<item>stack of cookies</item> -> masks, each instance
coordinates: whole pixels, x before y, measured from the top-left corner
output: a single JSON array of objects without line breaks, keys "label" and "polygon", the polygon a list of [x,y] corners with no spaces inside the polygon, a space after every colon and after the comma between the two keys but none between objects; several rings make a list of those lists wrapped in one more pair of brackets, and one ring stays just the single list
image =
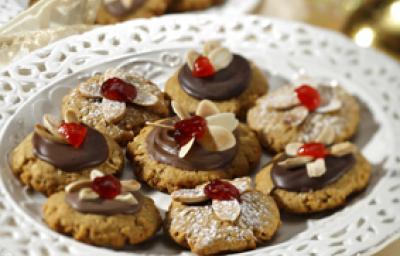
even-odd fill
[{"label": "stack of cookies", "polygon": [[[218,254],[253,249],[272,238],[281,224],[279,210],[292,214],[307,214],[329,210],[343,206],[350,195],[366,188],[371,174],[371,166],[355,145],[348,141],[357,131],[360,109],[357,100],[341,87],[322,84],[288,84],[269,92],[267,79],[255,64],[241,55],[233,53],[218,42],[206,42],[201,52],[189,50],[184,64],[167,80],[164,93],[154,83],[127,71],[111,70],[91,78],[70,91],[62,100],[61,119],[45,114],[41,124],[35,125],[34,130],[11,153],[11,168],[18,179],[25,185],[47,196],[49,200],[43,205],[44,220],[50,228],[88,244],[117,248],[140,243],[152,238],[162,225],[165,234],[178,244],[200,255]],[[154,189],[170,194],[172,202],[163,221],[155,202],[140,192],[142,182]],[[124,165],[124,150],[137,180],[119,180]],[[257,171],[263,148],[274,158]],[[256,172],[255,187],[249,176]]]}]

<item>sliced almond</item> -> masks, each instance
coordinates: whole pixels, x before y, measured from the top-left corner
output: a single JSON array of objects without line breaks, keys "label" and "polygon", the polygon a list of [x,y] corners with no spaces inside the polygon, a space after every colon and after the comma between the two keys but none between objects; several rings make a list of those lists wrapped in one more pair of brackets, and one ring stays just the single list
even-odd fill
[{"label": "sliced almond", "polygon": [[172,108],[174,112],[181,120],[186,119],[191,117],[190,113],[188,112],[180,105],[175,101],[172,101],[171,104]]},{"label": "sliced almond", "polygon": [[208,125],[208,129],[214,141],[216,148],[217,151],[224,151],[229,149],[235,146],[236,142],[236,139],[232,132],[227,129],[223,127],[219,126]]},{"label": "sliced almond", "polygon": [[196,111],[196,115],[200,116],[205,118],[206,117],[214,115],[220,113],[220,112],[216,104],[209,100],[202,100],[198,105]]},{"label": "sliced almond", "polygon": [[68,193],[79,191],[81,189],[86,187],[90,187],[91,183],[91,180],[87,179],[81,179],[83,180],[78,180],[69,184],[65,187],[65,191]]},{"label": "sliced almond", "polygon": [[278,110],[285,110],[296,106],[300,104],[300,102],[293,86],[284,86],[274,93],[268,97],[268,106]]},{"label": "sliced almond", "polygon": [[101,92],[101,88],[99,84],[91,83],[83,83],[78,86],[78,90],[79,94],[85,97],[92,98],[100,98],[102,97]]},{"label": "sliced almond", "polygon": [[136,96],[132,102],[135,104],[142,106],[152,106],[156,104],[159,100],[157,96],[155,95],[154,94],[151,87],[147,85],[144,84],[140,86],[136,86],[137,90],[137,94]]},{"label": "sliced almond", "polygon": [[104,117],[107,123],[116,123],[123,119],[125,115],[126,111],[126,106],[125,102],[114,101],[103,98],[100,106]]},{"label": "sliced almond", "polygon": [[288,169],[294,168],[298,167],[303,166],[309,162],[313,160],[313,158],[308,156],[296,156],[298,157],[288,158],[286,160],[278,162],[278,165]]},{"label": "sliced almond", "polygon": [[195,141],[195,137],[194,136],[191,140],[180,148],[178,156],[180,157],[178,158],[184,158],[190,150],[193,145]]},{"label": "sliced almond", "polygon": [[82,200],[91,200],[99,198],[99,195],[94,191],[90,188],[84,188],[79,191],[79,199]]},{"label": "sliced almond", "polygon": [[198,203],[203,202],[208,200],[207,196],[204,193],[204,189],[202,188],[198,188],[194,189],[182,189],[175,191],[171,194],[172,199],[178,202],[187,203]]},{"label": "sliced almond", "polygon": [[79,123],[78,115],[75,110],[71,109],[67,109],[64,114],[64,121],[67,123]]},{"label": "sliced almond", "polygon": [[121,0],[121,2],[124,8],[127,9],[131,8],[133,4],[133,0]]},{"label": "sliced almond", "polygon": [[67,140],[63,137],[61,136],[55,135],[51,133],[44,127],[40,125],[35,125],[34,130],[35,133],[44,138],[55,142],[64,144],[68,144]]},{"label": "sliced almond", "polygon": [[330,126],[326,125],[327,126],[324,126],[322,130],[315,140],[317,142],[324,143],[322,144],[328,145],[332,144],[334,142],[336,134],[334,129]]},{"label": "sliced almond", "polygon": [[299,148],[304,144],[302,143],[297,142],[293,143],[290,143],[285,146],[285,151],[286,155],[291,156],[297,156]]},{"label": "sliced almond", "polygon": [[119,195],[118,195],[113,199],[115,200],[126,203],[132,205],[137,205],[138,203],[137,199],[136,199],[132,193],[124,193]]},{"label": "sliced almond", "polygon": [[306,107],[302,106],[298,106],[286,112],[283,117],[284,122],[290,125],[291,126],[296,127],[303,123],[304,121],[307,117],[309,113],[308,109]]},{"label": "sliced almond", "polygon": [[325,174],[326,170],[326,166],[325,161],[323,158],[319,158],[314,161],[306,164],[307,175],[312,178],[319,177],[320,177]]},{"label": "sliced almond", "polygon": [[338,111],[342,106],[342,102],[339,100],[335,98],[329,101],[329,103],[316,109],[316,112],[321,113],[330,113]]},{"label": "sliced almond", "polygon": [[138,181],[134,180],[123,180],[122,182],[121,180],[122,191],[125,192],[132,192],[139,191],[141,187],[141,185]]},{"label": "sliced almond", "polygon": [[205,42],[203,45],[203,51],[204,55],[206,55],[207,56],[210,52],[216,48],[222,47],[221,46],[221,42],[217,40],[212,40]]},{"label": "sliced almond", "polygon": [[61,121],[53,116],[49,114],[45,114],[43,117],[43,126],[52,134],[58,137],[63,137],[59,134],[58,129],[61,123]]},{"label": "sliced almond", "polygon": [[223,127],[232,132],[238,127],[239,123],[239,121],[238,121],[233,113],[220,113],[210,116],[206,117],[207,124],[210,125],[215,126],[219,126]]},{"label": "sliced almond", "polygon": [[212,203],[212,208],[214,212],[219,219],[223,221],[228,221],[233,222],[239,217],[241,210],[240,203],[236,200],[213,200]]},{"label": "sliced almond", "polygon": [[168,125],[160,123],[151,122],[147,121],[146,124],[147,125],[155,127],[165,128],[166,129],[173,130],[175,129],[174,126],[170,125]]},{"label": "sliced almond", "polygon": [[214,139],[211,134],[209,130],[210,129],[206,129],[206,130],[202,137],[196,141],[203,147],[203,148],[209,151],[217,151],[216,143],[215,143]]},{"label": "sliced almond", "polygon": [[252,182],[250,177],[244,177],[240,178],[237,178],[233,180],[227,181],[236,187],[239,191],[241,193],[251,190],[252,190]]},{"label": "sliced almond", "polygon": [[208,57],[211,63],[216,71],[221,70],[225,68],[232,62],[233,58],[233,54],[226,48],[222,47],[219,47],[212,50],[211,51],[208,55]]},{"label": "sliced almond", "polygon": [[106,175],[105,174],[99,170],[97,169],[93,169],[90,174],[90,180],[92,180],[92,181],[98,177],[102,177]]},{"label": "sliced almond", "polygon": [[198,53],[194,50],[190,50],[186,55],[186,62],[190,69],[191,70],[195,69],[194,68],[194,64],[196,60],[200,55],[199,53]]},{"label": "sliced almond", "polygon": [[356,151],[356,146],[349,142],[342,142],[344,143],[339,143],[332,146],[330,151],[332,155],[339,157],[346,155],[355,153]]}]

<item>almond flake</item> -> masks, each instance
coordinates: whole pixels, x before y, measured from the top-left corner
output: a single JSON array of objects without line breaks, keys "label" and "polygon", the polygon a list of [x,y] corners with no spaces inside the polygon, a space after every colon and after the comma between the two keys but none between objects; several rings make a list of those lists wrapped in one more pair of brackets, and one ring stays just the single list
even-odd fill
[{"label": "almond flake", "polygon": [[236,142],[236,139],[232,132],[227,129],[223,127],[219,126],[208,125],[208,129],[212,138],[213,138],[216,148],[217,151],[224,151],[229,149],[235,146]]},{"label": "almond flake", "polygon": [[212,101],[208,100],[202,100],[198,105],[196,111],[196,115],[204,118],[210,116],[220,113],[220,112],[217,106]]},{"label": "almond flake", "polygon": [[238,127],[239,123],[239,121],[238,121],[233,113],[220,113],[210,116],[206,117],[207,124],[210,125],[215,126],[219,126],[223,127],[232,132]]},{"label": "almond flake", "polygon": [[221,46],[221,42],[217,40],[212,40],[205,42],[203,45],[203,51],[204,55],[208,56],[209,53],[216,48],[222,47]]},{"label": "almond flake", "polygon": [[216,71],[221,70],[225,68],[232,62],[233,58],[233,54],[226,48],[222,47],[219,47],[212,50],[211,51],[208,55],[208,57],[211,63]]},{"label": "almond flake", "polygon": [[60,120],[49,114],[45,114],[43,117],[43,126],[53,135],[61,138],[62,136],[59,134],[58,129],[61,123]]},{"label": "almond flake", "polygon": [[240,178],[237,178],[233,180],[227,181],[236,187],[239,191],[241,193],[243,193],[247,191],[252,190],[252,182],[250,177],[244,177]]},{"label": "almond flake", "polygon": [[279,162],[278,161],[278,165],[288,169],[295,168],[301,166],[302,166],[313,160],[313,158],[308,156],[296,156],[298,157],[288,158],[286,160]]},{"label": "almond flake", "polygon": [[342,102],[339,100],[335,98],[329,101],[329,103],[316,109],[316,112],[321,113],[330,113],[338,111],[342,106]]},{"label": "almond flake", "polygon": [[239,217],[241,210],[240,204],[236,199],[234,200],[213,200],[212,203],[212,208],[217,217],[222,221],[228,221],[233,222]]},{"label": "almond flake", "polygon": [[298,152],[299,148],[304,144],[302,143],[296,142],[294,143],[290,143],[285,146],[285,151],[286,155],[290,156],[294,156],[293,157],[298,155]]},{"label": "almond flake", "polygon": [[317,142],[322,143],[326,145],[329,145],[333,143],[335,139],[335,131],[331,126],[325,125],[322,130],[315,140]]},{"label": "almond flake", "polygon": [[131,8],[133,4],[133,0],[121,0],[121,2],[125,9],[127,9]]},{"label": "almond flake", "polygon": [[165,128],[166,129],[173,130],[175,129],[174,126],[170,125],[163,124],[161,123],[151,122],[147,121],[146,124],[147,125],[155,127]]},{"label": "almond flake", "polygon": [[190,141],[181,147],[178,155],[180,159],[181,158],[184,158],[190,150],[193,145],[195,141],[195,137],[193,137]]},{"label": "almond flake", "polygon": [[323,158],[319,158],[314,161],[306,164],[306,168],[308,176],[312,178],[319,177],[320,177],[325,174],[326,170],[326,166],[325,161]]},{"label": "almond flake", "polygon": [[64,115],[64,121],[67,123],[79,123],[78,115],[77,114],[75,110],[71,109],[67,109],[64,114],[63,117]]},{"label": "almond flake", "polygon": [[197,59],[200,55],[199,53],[198,53],[194,50],[190,50],[186,55],[186,62],[190,69],[191,70],[195,69],[194,68],[194,64]]},{"label": "almond flake", "polygon": [[204,194],[204,190],[202,186],[198,188],[197,187],[194,189],[182,189],[175,191],[171,194],[172,199],[178,202],[186,203],[190,204],[191,203],[199,203],[208,200],[207,196]]},{"label": "almond flake", "polygon": [[138,203],[137,199],[136,199],[132,193],[125,193],[123,194],[117,195],[114,199],[114,200],[126,203],[132,205],[137,205]]},{"label": "almond flake", "polygon": [[135,87],[139,90],[137,90],[137,95],[132,102],[138,105],[143,106],[151,106],[155,105],[158,101],[158,97],[151,92],[149,86],[147,90],[146,87],[140,86],[142,87]]},{"label": "almond flake", "polygon": [[268,97],[268,106],[278,110],[285,110],[299,105],[300,103],[297,94],[294,90],[294,86],[285,86],[280,89]]},{"label": "almond flake", "polygon": [[122,191],[127,192],[132,192],[139,191],[141,187],[141,185],[138,181],[134,180],[123,180],[122,182],[121,180]]},{"label": "almond flake", "polygon": [[298,106],[286,112],[283,117],[284,122],[294,127],[296,127],[303,123],[307,116],[308,116],[309,112],[307,108],[303,106]]},{"label": "almond flake", "polygon": [[99,195],[94,191],[90,188],[84,188],[79,191],[79,199],[82,200],[91,200],[99,198]]},{"label": "almond flake", "polygon": [[92,180],[92,182],[95,178],[99,177],[103,177],[104,175],[104,173],[97,169],[93,169],[90,174],[90,180]]},{"label": "almond flake", "polygon": [[339,157],[346,155],[355,153],[356,149],[356,148],[352,143],[348,142],[342,142],[344,143],[339,143],[332,146],[330,151],[332,155]]},{"label": "almond flake", "polygon": [[63,136],[50,133],[46,128],[40,125],[35,125],[34,130],[34,132],[43,138],[47,139],[51,141],[58,142],[56,143],[68,144],[67,140],[63,137]]},{"label": "almond flake", "polygon": [[81,179],[83,180],[78,180],[73,182],[69,184],[65,187],[65,191],[68,193],[79,191],[81,189],[86,187],[90,187],[91,183],[91,180],[87,179]]},{"label": "almond flake", "polygon": [[112,123],[116,123],[123,119],[124,116],[126,112],[126,106],[125,102],[114,101],[103,98],[100,107],[101,105],[102,112],[106,121],[107,122]]},{"label": "almond flake", "polygon": [[173,110],[176,115],[182,120],[186,119],[191,117],[190,114],[175,101],[172,101],[171,104]]},{"label": "almond flake", "polygon": [[100,85],[93,83],[83,83],[78,86],[78,91],[82,96],[90,98],[102,98]]}]

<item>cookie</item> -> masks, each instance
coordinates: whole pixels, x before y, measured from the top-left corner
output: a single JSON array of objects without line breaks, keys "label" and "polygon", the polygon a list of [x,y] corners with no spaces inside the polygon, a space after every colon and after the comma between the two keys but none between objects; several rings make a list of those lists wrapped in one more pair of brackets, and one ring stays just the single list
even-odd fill
[{"label": "cookie", "polygon": [[98,246],[112,247],[117,249],[129,244],[139,244],[153,237],[161,226],[162,220],[159,211],[155,206],[153,200],[143,195],[139,191],[141,184],[133,180],[127,181],[120,181],[112,176],[97,171],[91,172],[91,179],[80,180],[67,186],[66,191],[59,192],[49,197],[43,208],[43,217],[48,226],[57,232],[71,236],[75,239],[82,242]]},{"label": "cookie", "polygon": [[238,252],[256,248],[257,244],[270,240],[280,226],[280,216],[279,211],[273,199],[269,196],[253,189],[251,185],[251,179],[248,177],[235,179],[231,181],[223,180],[215,180],[209,183],[197,186],[195,189],[184,189],[175,191],[171,196],[173,200],[166,215],[165,224],[165,230],[176,243],[183,247],[188,248],[193,252],[200,255],[204,255],[217,254],[229,252]]},{"label": "cookie", "polygon": [[[54,132],[52,133],[46,128],[39,125],[35,126],[35,131],[27,136],[11,153],[10,165],[13,172],[19,179],[25,185],[48,196],[56,192],[63,190],[67,184],[83,177],[88,177],[91,169],[96,168],[107,174],[118,174],[124,165],[124,158],[122,150],[116,142],[108,137],[91,128],[76,124],[72,128],[74,129],[71,134],[74,145],[67,144],[58,132],[60,125],[49,116],[45,115],[45,120],[46,126]],[[80,146],[75,143],[78,141],[77,135],[80,128],[82,128],[84,132]],[[68,129],[70,123],[64,123],[62,127]]]},{"label": "cookie", "polygon": [[171,0],[168,10],[172,12],[179,12],[194,11],[206,9],[212,6],[220,4],[224,2],[224,0]]},{"label": "cookie", "polygon": [[147,18],[164,14],[171,0],[102,0],[99,9],[97,13],[96,23],[101,24],[112,24],[133,19],[138,18]]},{"label": "cookie", "polygon": [[259,162],[261,155],[261,147],[254,133],[245,125],[238,122],[233,113],[221,113],[211,101],[202,101],[199,105],[196,116],[192,116],[173,101],[174,110],[183,118],[172,118],[153,123],[149,123],[132,142],[127,145],[127,156],[133,162],[135,174],[138,178],[157,190],[170,192],[182,188],[190,188],[208,181],[220,178],[233,178],[247,175]]},{"label": "cookie", "polygon": [[[191,49],[187,54],[186,64],[179,68],[167,82],[165,86],[165,92],[169,95],[171,99],[176,101],[191,113],[194,113],[199,102],[204,99],[212,100],[222,112],[231,112],[236,114],[239,118],[244,119],[246,115],[247,110],[254,105],[256,99],[267,93],[268,85],[265,77],[261,70],[258,69],[255,64],[250,62],[242,56],[231,53],[229,49],[222,47],[218,42],[213,41],[204,43],[203,56]],[[197,71],[194,72],[195,66]]]},{"label": "cookie", "polygon": [[[292,213],[301,214],[320,212],[339,207],[345,204],[346,200],[349,196],[366,188],[368,184],[371,174],[371,165],[356,148],[354,145],[348,142],[335,144],[327,150],[322,144],[315,143],[309,144],[294,143],[290,145],[285,153],[278,154],[273,161],[264,167],[257,175],[255,180],[256,184],[256,189],[272,196],[276,201],[280,208]],[[303,152],[303,154],[293,156],[293,152]],[[303,148],[299,151],[295,149],[300,146],[299,145]],[[319,158],[311,156],[313,154]],[[326,151],[320,155],[325,149]]]},{"label": "cookie", "polygon": [[302,85],[298,87],[289,85],[281,87],[265,96],[258,99],[256,105],[248,111],[247,122],[250,128],[257,132],[259,138],[262,144],[268,149],[275,152],[282,152],[287,144],[294,142],[321,142],[328,144],[341,142],[349,139],[354,135],[358,127],[360,116],[360,108],[356,99],[339,86],[331,87],[333,86],[319,85],[316,88],[308,85]]},{"label": "cookie", "polygon": [[146,121],[156,120],[169,115],[169,101],[156,85],[145,79],[139,76],[125,72],[116,70],[108,70],[104,74],[95,76],[80,84],[67,95],[63,98],[62,109],[63,116],[71,109],[78,113],[78,119],[87,125],[94,128],[116,140],[119,144],[123,145],[132,140],[134,136],[142,128]]}]

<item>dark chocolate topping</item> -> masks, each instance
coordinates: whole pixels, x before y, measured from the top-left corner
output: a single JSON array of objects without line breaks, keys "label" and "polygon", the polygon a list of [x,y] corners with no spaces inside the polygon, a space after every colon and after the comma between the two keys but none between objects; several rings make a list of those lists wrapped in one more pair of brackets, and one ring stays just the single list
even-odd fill
[{"label": "dark chocolate topping", "polygon": [[[183,158],[179,158],[178,154],[179,152],[179,146],[175,141],[170,130],[164,128],[156,127],[155,126],[148,136],[146,140],[147,151],[152,158],[157,161],[166,164],[179,168],[187,170],[200,171],[204,171],[214,169],[224,169],[228,168],[235,157],[239,146],[237,132],[235,132],[237,142],[235,146],[225,151],[209,151],[205,149],[200,145],[195,142],[188,154]],[[163,123],[172,124],[172,120],[168,120]]]},{"label": "dark chocolate topping", "polygon": [[193,76],[191,71],[187,64],[182,67],[178,73],[178,77],[180,85],[185,92],[194,97],[199,99],[220,100],[225,100],[230,99],[239,95],[246,89],[247,89],[250,83],[251,74],[251,70],[249,62],[241,56],[235,54],[232,61],[229,66],[215,73],[213,76],[205,78],[198,78]]},{"label": "dark chocolate topping", "polygon": [[106,10],[112,15],[117,17],[121,17],[126,16],[133,12],[137,9],[142,6],[145,1],[146,0],[132,0],[132,4],[127,8],[123,5],[122,0],[116,0],[111,2],[107,2],[103,0],[103,4]]},{"label": "dark chocolate topping", "polygon": [[327,156],[325,159],[326,168],[326,172],[323,176],[319,177],[310,178],[307,174],[306,167],[305,165],[301,167],[291,169],[287,169],[278,165],[277,166],[277,162],[284,160],[288,157],[287,156],[283,156],[274,163],[271,173],[271,177],[276,187],[290,191],[301,192],[307,192],[311,190],[315,190],[320,189],[328,185],[333,183],[339,179],[349,170],[354,166],[356,160],[353,154],[349,154],[341,157]]},{"label": "dark chocolate topping", "polygon": [[47,162],[64,171],[79,171],[83,169],[99,165],[108,159],[109,150],[106,139],[101,133],[91,128],[87,127],[87,134],[85,140],[79,148],[75,148],[70,145],[55,142],[42,137],[35,133],[34,134],[32,140],[34,154],[40,159]]},{"label": "dark chocolate topping", "polygon": [[139,192],[134,192],[132,193],[137,200],[139,204],[133,205],[119,201],[115,200],[105,199],[81,200],[79,198],[79,192],[74,192],[70,193],[66,193],[65,201],[74,209],[80,212],[84,213],[88,213],[104,215],[127,214],[131,214],[135,213],[139,211],[143,203],[143,195]]}]

